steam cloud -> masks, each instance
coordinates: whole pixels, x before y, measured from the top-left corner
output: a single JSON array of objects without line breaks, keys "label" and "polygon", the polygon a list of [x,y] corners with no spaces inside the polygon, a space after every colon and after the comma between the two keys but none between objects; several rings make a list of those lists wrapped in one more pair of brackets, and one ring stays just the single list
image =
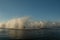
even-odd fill
[{"label": "steam cloud", "polygon": [[[60,28],[60,23],[56,22],[52,22],[40,21],[35,21],[31,19],[29,18],[31,17],[23,17],[19,18],[14,18],[4,23],[0,23],[0,28],[7,28],[20,29],[34,29],[47,28],[54,28],[59,26]],[[21,38],[25,37],[23,36],[27,34],[23,31],[10,30],[9,29],[7,33],[10,34],[8,36],[12,38],[14,38],[16,37],[14,36],[18,36],[16,38],[22,37]],[[3,31],[3,29],[0,29],[0,31]]]},{"label": "steam cloud", "polygon": [[3,27],[8,28],[13,28],[22,29],[26,28],[24,29],[35,29],[33,28],[37,29],[38,27],[38,29],[43,28],[49,28],[55,26],[53,27],[58,26],[60,26],[60,23],[56,22],[51,22],[39,21],[33,21],[29,19],[31,18],[27,17],[20,17],[22,18],[18,18],[12,19],[10,20],[5,23],[0,23],[0,28],[5,28]]}]

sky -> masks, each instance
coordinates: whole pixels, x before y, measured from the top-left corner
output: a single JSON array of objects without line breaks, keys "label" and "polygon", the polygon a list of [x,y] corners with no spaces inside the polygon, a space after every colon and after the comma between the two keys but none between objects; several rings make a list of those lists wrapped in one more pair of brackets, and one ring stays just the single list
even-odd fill
[{"label": "sky", "polygon": [[29,16],[33,18],[35,20],[40,20],[53,21],[60,21],[60,0],[0,0],[0,22],[3,22],[8,20],[12,18],[18,17]]}]

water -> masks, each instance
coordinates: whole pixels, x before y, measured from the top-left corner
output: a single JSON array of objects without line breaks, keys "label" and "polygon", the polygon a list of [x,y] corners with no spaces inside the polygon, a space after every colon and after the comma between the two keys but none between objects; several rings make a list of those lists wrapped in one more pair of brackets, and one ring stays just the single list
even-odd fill
[{"label": "water", "polygon": [[46,28],[48,29],[44,28],[46,29],[27,29],[21,30],[23,29],[19,30],[8,30],[0,31],[0,40],[4,40],[7,39],[5,40],[12,39],[16,39],[14,38],[19,39],[30,39],[43,40],[60,40],[60,28]]}]

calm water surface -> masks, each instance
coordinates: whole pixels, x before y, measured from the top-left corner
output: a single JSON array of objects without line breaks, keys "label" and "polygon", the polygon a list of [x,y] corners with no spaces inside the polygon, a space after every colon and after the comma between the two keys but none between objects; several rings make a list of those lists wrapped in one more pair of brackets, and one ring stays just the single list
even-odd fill
[{"label": "calm water surface", "polygon": [[47,28],[49,29],[32,29],[20,30],[6,30],[0,31],[0,40],[4,40],[7,39],[5,40],[11,39],[15,39],[15,38],[19,39],[17,38],[24,39],[30,39],[43,40],[60,40],[60,28],[49,28],[51,29]]}]

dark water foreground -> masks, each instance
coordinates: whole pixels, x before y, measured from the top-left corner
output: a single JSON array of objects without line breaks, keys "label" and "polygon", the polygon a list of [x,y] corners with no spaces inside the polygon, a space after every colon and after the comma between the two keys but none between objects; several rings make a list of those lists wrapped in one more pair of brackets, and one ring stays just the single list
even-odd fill
[{"label": "dark water foreground", "polygon": [[4,40],[15,39],[29,39],[42,40],[60,40],[60,28],[46,28],[42,29],[27,29],[21,30],[23,29],[19,30],[6,30],[0,31],[0,40]]}]

